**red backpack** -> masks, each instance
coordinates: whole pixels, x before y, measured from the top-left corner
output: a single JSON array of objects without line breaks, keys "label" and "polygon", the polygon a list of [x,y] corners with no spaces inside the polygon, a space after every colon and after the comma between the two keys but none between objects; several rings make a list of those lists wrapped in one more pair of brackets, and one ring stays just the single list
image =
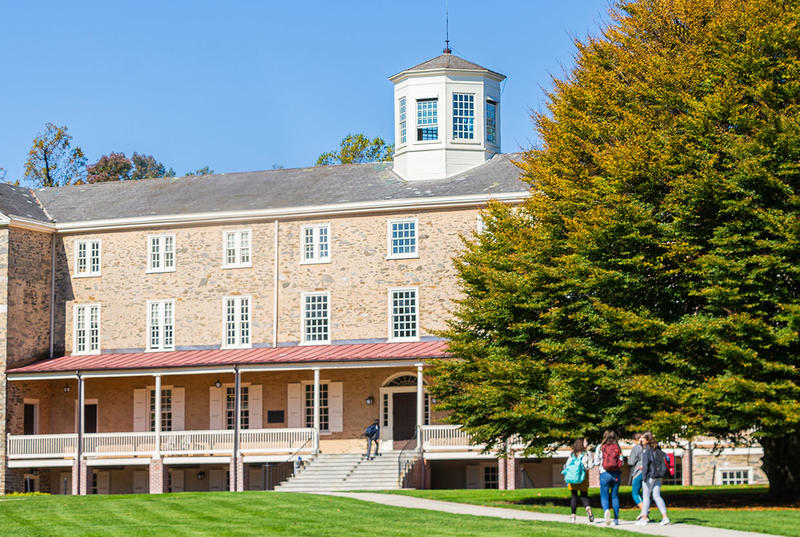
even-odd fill
[{"label": "red backpack", "polygon": [[621,471],[622,466],[620,458],[621,452],[619,445],[615,444],[604,444],[601,449],[602,457],[602,467],[609,472]]}]

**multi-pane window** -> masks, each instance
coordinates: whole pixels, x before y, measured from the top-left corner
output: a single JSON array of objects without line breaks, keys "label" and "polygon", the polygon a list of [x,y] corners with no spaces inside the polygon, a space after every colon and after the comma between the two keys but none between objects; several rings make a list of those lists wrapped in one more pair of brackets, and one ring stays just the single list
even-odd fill
[{"label": "multi-pane window", "polygon": [[[247,385],[240,387],[240,429],[249,429],[249,391]],[[235,429],[235,387],[226,387],[226,429],[231,430]]]},{"label": "multi-pane window", "polygon": [[316,225],[302,226],[301,230],[302,242],[302,263],[320,263],[330,261],[330,227],[327,223],[320,225]]},{"label": "multi-pane window", "polygon": [[406,340],[418,338],[418,310],[417,289],[396,289],[390,291],[390,340]]},{"label": "multi-pane window", "polygon": [[497,465],[493,465],[489,466],[484,466],[483,470],[484,472],[484,489],[495,489],[499,488],[499,469]]},{"label": "multi-pane window", "polygon": [[236,348],[249,347],[251,342],[250,331],[250,324],[251,314],[249,297],[227,297],[223,299],[224,309],[224,347],[229,348]]},{"label": "multi-pane window", "polygon": [[99,276],[101,263],[101,242],[98,238],[94,240],[80,240],[75,243],[75,276]]},{"label": "multi-pane window", "polygon": [[497,144],[497,103],[489,99],[486,104],[486,138],[488,143]]},{"label": "multi-pane window", "polygon": [[399,118],[400,144],[405,144],[407,137],[407,130],[406,107],[406,98],[402,96],[399,100]]},{"label": "multi-pane window", "polygon": [[174,301],[170,300],[152,301],[148,302],[148,350],[174,350]]},{"label": "multi-pane window", "polygon": [[438,119],[437,115],[438,99],[425,99],[417,101],[417,141],[438,140]]},{"label": "multi-pane window", "polygon": [[246,267],[251,267],[251,234],[250,230],[238,230],[236,231],[225,231],[223,235],[224,247],[224,260],[223,267],[229,268]]},{"label": "multi-pane window", "polygon": [[749,484],[749,469],[737,469],[735,470],[720,470],[721,485],[736,485]]},{"label": "multi-pane window", "polygon": [[417,221],[414,219],[389,221],[388,227],[389,235],[389,247],[388,258],[402,258],[417,257]]},{"label": "multi-pane window", "polygon": [[303,294],[303,343],[330,343],[330,320],[329,293]]},{"label": "multi-pane window", "polygon": [[175,270],[175,237],[172,233],[162,235],[152,235],[148,237],[148,272],[169,272]]},{"label": "multi-pane window", "polygon": [[453,139],[465,139],[470,140],[474,138],[474,94],[453,93]]},{"label": "multi-pane window", "polygon": [[[329,431],[329,418],[328,395],[328,384],[320,384],[320,431]],[[305,426],[309,428],[313,427],[314,391],[314,384],[305,384]]]},{"label": "multi-pane window", "polygon": [[388,428],[389,424],[389,394],[384,392],[383,397],[383,426]]},{"label": "multi-pane window", "polygon": [[76,305],[74,309],[74,354],[92,354],[99,353],[100,349],[99,341],[100,321],[100,312],[99,305]]},{"label": "multi-pane window", "polygon": [[[172,401],[172,389],[161,389],[161,431],[171,431],[173,426]],[[149,422],[149,431],[155,431],[155,424],[156,404],[155,397],[156,393],[155,389],[150,389]]]}]

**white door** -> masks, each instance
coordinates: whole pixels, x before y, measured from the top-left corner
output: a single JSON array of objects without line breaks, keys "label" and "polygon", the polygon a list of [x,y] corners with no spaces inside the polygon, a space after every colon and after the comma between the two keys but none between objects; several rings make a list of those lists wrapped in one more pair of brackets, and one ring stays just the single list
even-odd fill
[{"label": "white door", "polygon": [[97,494],[110,494],[110,472],[104,471],[96,472]]},{"label": "white door", "polygon": [[479,489],[483,488],[483,478],[482,467],[478,465],[466,465],[466,489]]},{"label": "white door", "polygon": [[143,471],[138,470],[133,472],[133,492],[136,494],[144,494],[149,492],[147,489],[148,471]]},{"label": "white door", "polygon": [[184,470],[180,469],[171,469],[170,472],[170,492],[183,492],[185,489],[184,480],[185,476],[184,474]]},{"label": "white door", "polygon": [[213,469],[208,472],[209,478],[209,491],[222,491],[224,483],[223,482],[223,471],[220,469]]},{"label": "white door", "polygon": [[262,471],[263,465],[249,465],[249,490],[265,490],[264,481],[264,474]]}]

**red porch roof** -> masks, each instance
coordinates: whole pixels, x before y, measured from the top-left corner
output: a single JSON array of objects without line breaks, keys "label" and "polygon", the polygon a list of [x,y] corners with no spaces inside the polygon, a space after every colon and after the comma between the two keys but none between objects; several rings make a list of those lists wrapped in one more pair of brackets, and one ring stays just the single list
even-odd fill
[{"label": "red porch roof", "polygon": [[426,359],[446,357],[446,341],[424,341],[407,343],[388,343],[256,348],[237,350],[203,350],[66,356],[39,361],[26,366],[8,370],[6,374],[82,371],[173,368],[251,364],[273,364],[370,361],[409,359]]}]

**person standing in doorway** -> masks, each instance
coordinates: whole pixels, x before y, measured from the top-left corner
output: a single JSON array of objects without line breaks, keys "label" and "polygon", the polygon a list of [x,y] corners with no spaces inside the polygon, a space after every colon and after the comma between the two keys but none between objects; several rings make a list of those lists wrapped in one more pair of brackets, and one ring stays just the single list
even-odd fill
[{"label": "person standing in doorway", "polygon": [[661,488],[662,480],[669,472],[666,457],[650,431],[643,434],[644,450],[642,457],[643,498],[640,515],[635,524],[646,526],[649,522],[649,510],[651,503],[651,497],[655,502],[662,516],[661,525],[667,525],[671,523],[668,517],[666,505],[661,495]]},{"label": "person standing in doorway", "polygon": [[[378,455],[378,447],[380,435],[380,430],[379,419],[375,419],[373,423],[369,426],[367,428],[364,433],[367,438],[367,446],[366,457],[368,461]],[[374,443],[374,454],[371,458],[371,450],[373,441]]]},{"label": "person standing in doorway", "polygon": [[616,432],[607,429],[604,434],[602,443],[596,449],[594,460],[594,466],[599,466],[600,470],[599,480],[600,480],[601,503],[604,513],[605,525],[611,525],[611,510],[613,508],[614,524],[619,526],[619,490],[623,460]]},{"label": "person standing in doorway", "polygon": [[573,444],[572,451],[563,468],[562,473],[571,493],[571,501],[570,499],[571,513],[570,522],[576,522],[576,514],[579,497],[585,509],[590,523],[595,521],[588,499],[589,477],[588,471],[591,466],[591,460],[590,455],[586,451],[588,444],[585,438],[577,438]]},{"label": "person standing in doorway", "polygon": [[630,468],[630,482],[632,486],[632,498],[638,508],[641,509],[642,499],[641,493],[642,485],[642,455],[643,451],[642,442],[642,434],[637,432],[633,435],[634,445],[631,450],[628,460],[628,464]]}]

